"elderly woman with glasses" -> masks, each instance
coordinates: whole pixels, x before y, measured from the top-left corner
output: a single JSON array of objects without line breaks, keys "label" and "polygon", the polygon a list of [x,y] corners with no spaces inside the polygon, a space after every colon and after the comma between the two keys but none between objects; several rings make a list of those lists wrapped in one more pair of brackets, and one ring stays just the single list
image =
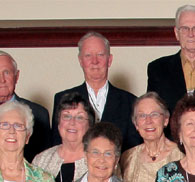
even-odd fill
[{"label": "elderly woman with glasses", "polygon": [[69,93],[64,95],[61,100],[58,106],[57,113],[57,117],[59,122],[58,125],[58,129],[62,140],[62,144],[55,146],[44,151],[36,156],[33,161],[33,164],[38,166],[42,168],[46,171],[54,175],[57,182],[63,182],[61,181],[71,182],[81,177],[87,170],[86,161],[85,163],[84,154],[82,140],[83,136],[89,128],[93,125],[95,118],[95,114],[92,108],[88,102],[79,94],[75,92]]},{"label": "elderly woman with glasses", "polygon": [[122,136],[120,130],[115,126],[111,123],[105,122],[97,123],[93,128],[89,129],[87,133],[84,135],[83,140],[85,154],[87,161],[88,171],[85,175],[75,182],[120,182],[120,180],[114,175],[113,174],[119,160],[120,156],[122,140]]},{"label": "elderly woman with glasses", "polygon": [[41,168],[33,166],[27,162],[24,158],[24,148],[25,144],[28,144],[29,139],[33,132],[33,117],[31,109],[26,105],[15,101],[9,102],[0,105],[0,182],[23,182],[27,181],[36,182],[54,182],[54,178],[48,173],[44,172]]},{"label": "elderly woman with glasses", "polygon": [[142,96],[137,99],[134,105],[134,107],[132,119],[135,126],[138,131],[142,137],[144,141],[144,143],[135,147],[124,152],[121,159],[121,168],[122,176],[124,181],[139,182],[151,182],[155,181],[156,176],[156,172],[165,164],[172,161],[182,159],[183,155],[179,150],[176,144],[171,141],[165,137],[163,130],[168,124],[169,120],[169,112],[166,107],[162,99],[154,92],[148,92]]}]

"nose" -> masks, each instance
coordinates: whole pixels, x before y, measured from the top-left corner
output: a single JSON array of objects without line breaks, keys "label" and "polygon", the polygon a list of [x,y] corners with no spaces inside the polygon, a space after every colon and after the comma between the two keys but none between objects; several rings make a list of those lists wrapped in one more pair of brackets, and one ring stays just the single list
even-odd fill
[{"label": "nose", "polygon": [[11,125],[9,131],[10,134],[12,134],[16,132],[14,127],[15,126]]},{"label": "nose", "polygon": [[194,37],[194,33],[192,28],[190,29],[189,30],[189,35],[188,33],[189,37]]},{"label": "nose", "polygon": [[148,124],[152,123],[152,119],[151,119],[150,115],[146,115],[146,123]]},{"label": "nose", "polygon": [[104,153],[100,153],[99,160],[103,162],[105,161],[105,158]]},{"label": "nose", "polygon": [[98,62],[98,56],[96,55],[95,54],[92,58],[92,63],[94,64],[98,64],[99,60]]},{"label": "nose", "polygon": [[69,124],[71,125],[75,125],[76,122],[75,117],[72,117],[72,119],[70,119]]},{"label": "nose", "polygon": [[0,83],[5,83],[5,78],[4,74],[1,73],[0,76]]}]

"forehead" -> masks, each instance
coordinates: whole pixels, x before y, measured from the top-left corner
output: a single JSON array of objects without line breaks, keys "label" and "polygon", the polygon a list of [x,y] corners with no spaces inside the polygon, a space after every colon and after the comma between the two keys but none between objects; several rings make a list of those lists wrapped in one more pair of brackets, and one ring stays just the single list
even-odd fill
[{"label": "forehead", "polygon": [[100,50],[104,49],[102,50],[106,49],[104,41],[100,38],[98,37],[91,37],[87,38],[87,39],[83,41],[82,48],[82,50],[87,50],[85,49],[92,50]]},{"label": "forehead", "polygon": [[4,113],[0,114],[0,120],[3,121],[1,120],[5,121],[13,123],[13,122],[24,123],[25,123],[25,118],[19,110],[12,110],[8,111]]},{"label": "forehead", "polygon": [[86,113],[86,110],[85,112],[84,107],[83,104],[79,103],[77,104],[79,105],[74,104],[67,106],[64,110],[63,108],[62,112],[84,112]]},{"label": "forehead", "polygon": [[191,24],[195,26],[195,11],[185,11],[187,12],[182,12],[180,16],[179,21],[180,26],[183,25],[189,25],[187,24],[191,25]]},{"label": "forehead", "polygon": [[93,139],[89,142],[89,148],[94,148],[104,150],[111,150],[115,148],[115,146],[111,141],[106,138],[102,137],[98,137]]},{"label": "forehead", "polygon": [[0,56],[0,69],[3,68],[11,69],[14,70],[14,68],[11,58],[7,56]]},{"label": "forehead", "polygon": [[195,111],[188,111],[183,114],[182,115],[180,120],[182,121],[191,120],[195,121]]},{"label": "forehead", "polygon": [[142,100],[137,104],[136,109],[136,111],[145,111],[149,110],[147,111],[151,110],[152,111],[161,109],[161,108],[158,103],[157,103],[155,99],[150,98],[146,98]]}]

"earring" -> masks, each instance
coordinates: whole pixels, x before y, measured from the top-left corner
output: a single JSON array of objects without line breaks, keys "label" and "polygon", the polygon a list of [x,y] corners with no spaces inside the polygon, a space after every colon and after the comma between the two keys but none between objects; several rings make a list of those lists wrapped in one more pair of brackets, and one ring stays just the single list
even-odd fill
[{"label": "earring", "polygon": [[183,143],[181,139],[180,141],[180,145],[184,144]]}]

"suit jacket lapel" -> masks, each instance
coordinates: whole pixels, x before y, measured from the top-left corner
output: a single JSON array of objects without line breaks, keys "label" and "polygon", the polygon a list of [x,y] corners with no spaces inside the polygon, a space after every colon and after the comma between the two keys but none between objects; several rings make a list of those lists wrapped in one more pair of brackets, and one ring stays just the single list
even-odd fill
[{"label": "suit jacket lapel", "polygon": [[108,82],[109,84],[109,88],[107,96],[106,102],[102,116],[102,119],[100,120],[104,120],[104,118],[108,118],[110,117],[108,116],[113,114],[110,112],[116,113],[114,112],[118,112],[116,106],[120,105],[118,104],[119,100],[117,97],[117,92],[116,94],[115,89],[110,82]]},{"label": "suit jacket lapel", "polygon": [[[170,70],[168,70],[172,73],[169,75],[172,75],[173,79],[174,80],[175,80],[177,84],[176,86],[179,87],[178,90],[181,90],[182,93],[186,93],[187,92],[186,87],[184,76],[183,70],[182,67],[181,59],[180,54],[180,50],[176,55],[172,61],[170,66]],[[177,90],[177,88],[174,89]]]}]

